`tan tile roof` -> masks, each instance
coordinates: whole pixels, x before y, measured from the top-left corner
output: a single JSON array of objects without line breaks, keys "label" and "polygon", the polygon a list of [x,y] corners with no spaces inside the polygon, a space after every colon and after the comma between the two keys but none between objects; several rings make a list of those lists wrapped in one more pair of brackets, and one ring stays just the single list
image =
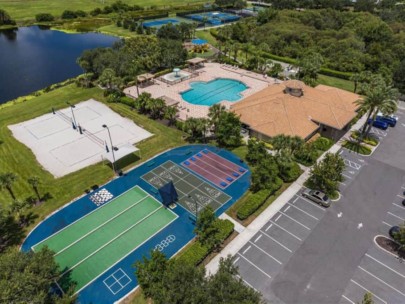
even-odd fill
[{"label": "tan tile roof", "polygon": [[[241,115],[241,121],[246,124],[252,129],[271,137],[278,134],[297,135],[306,138],[317,129],[319,124],[323,124],[339,130],[343,128],[355,117],[357,106],[354,102],[360,98],[359,95],[346,91],[328,86],[320,85],[314,88],[305,85],[297,81],[290,81],[277,85],[273,85],[258,92],[231,106],[231,109],[237,114]],[[284,93],[286,85],[291,88],[303,87],[303,96],[297,97]]]}]

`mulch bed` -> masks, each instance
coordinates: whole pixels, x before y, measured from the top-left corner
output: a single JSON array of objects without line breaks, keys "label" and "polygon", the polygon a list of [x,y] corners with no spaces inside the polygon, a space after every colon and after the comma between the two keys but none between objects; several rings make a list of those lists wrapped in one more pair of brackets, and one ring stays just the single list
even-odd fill
[{"label": "mulch bed", "polygon": [[386,237],[382,236],[378,236],[376,239],[376,243],[381,247],[391,253],[398,256],[400,258],[405,259],[405,248],[402,248],[401,251],[398,251],[400,247],[400,245],[392,240]]}]

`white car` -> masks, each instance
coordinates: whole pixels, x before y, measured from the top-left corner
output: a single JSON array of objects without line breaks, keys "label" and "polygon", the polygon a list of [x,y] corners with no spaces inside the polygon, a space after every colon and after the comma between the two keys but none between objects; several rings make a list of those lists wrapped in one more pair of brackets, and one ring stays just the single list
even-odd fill
[{"label": "white car", "polygon": [[397,122],[399,118],[399,117],[393,114],[388,115],[384,115],[382,112],[378,112],[377,116],[381,116],[384,117],[384,116],[392,118],[396,120]]}]

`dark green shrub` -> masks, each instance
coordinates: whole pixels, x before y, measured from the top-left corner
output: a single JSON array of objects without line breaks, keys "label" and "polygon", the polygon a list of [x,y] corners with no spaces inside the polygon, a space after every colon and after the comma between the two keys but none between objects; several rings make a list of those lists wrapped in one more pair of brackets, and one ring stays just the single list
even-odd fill
[{"label": "dark green shrub", "polygon": [[328,76],[339,78],[347,80],[350,80],[353,74],[354,73],[347,72],[343,72],[334,70],[327,68],[321,68],[319,72],[319,74],[322,74]]},{"label": "dark green shrub", "polygon": [[119,102],[128,106],[133,107],[134,105],[134,100],[132,98],[125,96],[123,97],[121,97]]},{"label": "dark green shrub", "polygon": [[330,139],[325,137],[319,137],[313,142],[312,143],[313,148],[318,150],[325,151],[329,150],[330,147],[332,147],[334,142]]},{"label": "dark green shrub", "polygon": [[276,180],[273,184],[271,188],[272,189],[267,189],[261,190],[251,195],[245,204],[244,204],[238,209],[237,214],[238,219],[243,220],[247,218],[263,205],[270,195],[274,194],[278,189],[282,186],[283,182],[280,178],[276,178]]},{"label": "dark green shrub", "polygon": [[102,12],[103,11],[99,8],[95,8],[94,10],[90,11],[90,15],[92,16],[96,16],[101,14]]},{"label": "dark green shrub", "polygon": [[35,16],[37,22],[49,22],[54,20],[54,16],[48,13],[40,13]]},{"label": "dark green shrub", "polygon": [[82,10],[78,10],[75,12],[77,17],[86,17],[87,15],[87,13]]},{"label": "dark green shrub", "polygon": [[290,168],[286,170],[280,170],[280,172],[279,174],[281,179],[285,182],[292,182],[294,181],[301,175],[302,171],[298,164],[295,162],[293,162]]},{"label": "dark green shrub", "polygon": [[76,12],[70,10],[66,10],[62,13],[61,18],[64,19],[73,19],[77,18],[77,16]]}]

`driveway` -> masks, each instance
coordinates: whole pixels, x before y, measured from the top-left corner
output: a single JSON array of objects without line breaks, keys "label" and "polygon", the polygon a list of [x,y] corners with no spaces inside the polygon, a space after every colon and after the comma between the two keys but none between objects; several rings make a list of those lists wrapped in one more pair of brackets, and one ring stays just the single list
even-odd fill
[{"label": "driveway", "polygon": [[378,130],[372,130],[381,138],[381,144],[371,157],[361,156],[344,149],[340,153],[345,160],[346,168],[344,174],[345,180],[341,185],[341,199],[333,204],[329,209],[325,209],[301,197],[299,193],[283,206],[235,256],[235,263],[239,268],[241,276],[246,283],[261,292],[270,303],[355,303],[362,300],[363,295],[368,291],[373,292],[375,303],[405,303],[405,264],[375,245],[374,238],[378,235],[387,235],[388,229],[393,225],[397,225],[405,221],[405,210],[402,206],[401,202],[405,188],[405,141],[405,113],[400,111],[399,116],[404,116],[395,127],[383,133]]}]

